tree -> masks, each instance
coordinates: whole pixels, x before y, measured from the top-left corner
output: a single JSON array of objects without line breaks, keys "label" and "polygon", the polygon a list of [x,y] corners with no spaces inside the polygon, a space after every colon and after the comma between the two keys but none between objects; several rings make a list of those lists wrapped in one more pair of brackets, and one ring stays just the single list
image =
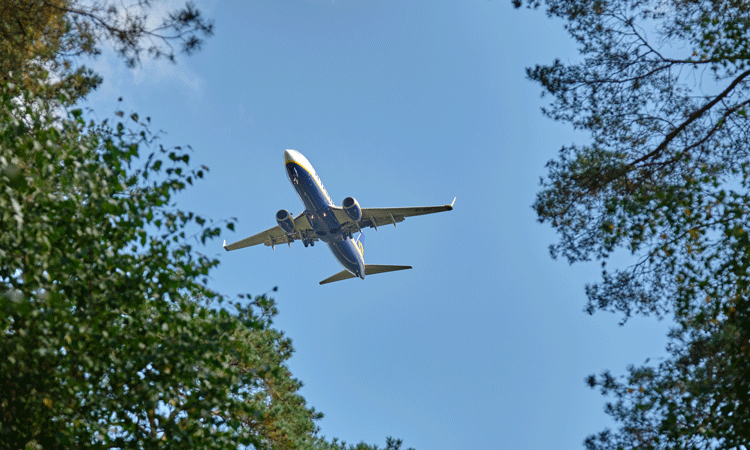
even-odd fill
[{"label": "tree", "polygon": [[[232,334],[237,345],[228,357],[231,365],[239,368],[241,372],[255,372],[252,384],[245,386],[247,392],[246,401],[250,404],[253,414],[238,414],[240,421],[265,447],[277,450],[296,449],[337,450],[379,450],[378,446],[365,444],[349,445],[336,439],[329,441],[318,435],[318,429],[313,422],[324,416],[311,408],[307,408],[305,400],[298,392],[303,383],[294,379],[284,363],[290,358],[293,351],[291,340],[284,337],[283,333],[271,327],[277,309],[273,300],[261,295],[246,307],[240,307],[237,314],[240,320],[248,320],[255,326],[239,328]],[[387,437],[385,450],[401,450],[402,440]]]},{"label": "tree", "polygon": [[[18,112],[15,87],[4,85],[0,115],[2,190],[0,194],[0,278],[2,282],[0,326],[2,333],[0,367],[4,395],[0,403],[2,441],[11,449],[34,445],[44,448],[154,446],[195,446],[222,449],[237,439],[249,443],[253,440],[222,413],[229,408],[247,409],[239,399],[241,385],[251,382],[251,375],[236,373],[219,357],[221,348],[229,345],[228,333],[241,324],[227,315],[201,306],[190,300],[198,295],[216,299],[201,280],[218,261],[195,256],[185,238],[185,227],[202,218],[168,208],[170,197],[202,174],[202,170],[182,172],[188,156],[163,149],[155,153],[170,162],[165,178],[144,186],[140,181],[155,176],[163,159],[149,158],[142,172],[127,171],[142,144],[124,131],[124,124],[86,126],[78,111],[49,123],[53,114],[44,103]],[[199,234],[204,239],[216,233],[217,229],[206,227]]]},{"label": "tree", "polygon": [[[96,86],[100,78],[78,63],[77,55],[98,53],[100,45],[109,39],[128,63],[136,65],[142,52],[174,59],[171,42],[182,42],[182,51],[191,52],[212,29],[190,3],[180,12],[169,15],[157,29],[148,29],[148,0],[124,8],[119,2],[43,1],[7,1],[0,6],[0,197],[0,447],[16,449],[85,448],[273,448],[347,449],[352,447],[319,437],[314,421],[322,417],[298,393],[301,383],[292,377],[285,363],[292,353],[291,341],[270,326],[277,309],[272,299],[262,296],[233,303],[207,287],[207,276],[219,261],[198,253],[194,247],[220,235],[222,226],[176,207],[171,198],[205,175],[206,166],[191,168],[187,149],[163,147],[149,128],[150,119],[117,111],[115,120],[87,121],[74,104]],[[398,449],[402,442],[388,438],[388,449]],[[362,444],[356,448],[378,450]]]},{"label": "tree", "polygon": [[[110,43],[130,67],[140,63],[142,55],[175,61],[176,53],[174,46],[178,44],[180,52],[190,54],[200,49],[205,39],[213,34],[213,26],[192,3],[187,2],[183,8],[172,11],[164,17],[154,19],[150,12],[151,0],[134,1],[130,4],[115,1],[69,0],[6,0],[0,7],[0,72],[4,80],[22,84],[27,89],[35,89],[39,78],[46,78],[47,93],[54,84],[64,92],[63,103],[71,104],[97,86],[101,79],[80,63],[80,56],[95,56],[101,53],[102,43]],[[58,81],[46,77],[51,72]]]},{"label": "tree", "polygon": [[[360,444],[355,447],[320,437],[314,421],[322,417],[299,394],[301,383],[292,377],[285,363],[294,351],[289,340],[271,326],[277,310],[272,299],[262,296],[235,304],[236,314],[208,307],[227,300],[206,287],[206,276],[219,262],[194,252],[192,240],[202,242],[219,235],[220,229],[198,215],[176,209],[169,199],[204,175],[205,167],[190,170],[185,150],[157,148],[136,171],[131,169],[143,148],[155,145],[146,125],[134,114],[128,120],[136,124],[133,131],[125,124],[85,123],[80,110],[73,110],[70,116],[55,116],[57,106],[35,101],[30,91],[24,95],[38,107],[18,107],[18,87],[4,85],[0,97],[0,330],[4,339],[0,340],[0,440],[5,448],[237,448],[238,444],[277,449],[375,450],[379,447]],[[402,443],[389,438],[387,448],[397,450]]]},{"label": "tree", "polygon": [[246,401],[251,405],[252,414],[236,414],[244,428],[249,429],[258,440],[268,448],[279,449],[313,448],[317,439],[317,429],[313,421],[319,419],[323,416],[311,408],[306,408],[305,399],[297,392],[303,384],[292,377],[284,362],[290,358],[293,351],[291,341],[279,331],[271,328],[272,320],[277,311],[274,301],[264,296],[258,297],[246,308],[239,307],[238,314],[240,320],[249,320],[256,326],[237,329],[233,336],[237,345],[228,356],[230,365],[239,369],[243,373],[252,372],[256,374],[251,384],[246,386]]},{"label": "tree", "polygon": [[[549,117],[590,133],[590,142],[563,147],[557,158],[551,161],[534,205],[540,222],[551,224],[559,234],[559,241],[550,247],[553,257],[562,256],[573,262],[595,259],[602,260],[602,281],[586,287],[588,313],[600,310],[621,313],[625,323],[632,314],[674,318],[668,348],[669,358],[657,365],[630,366],[628,377],[616,378],[608,372],[588,379],[590,385],[613,397],[606,410],[620,426],[590,437],[585,444],[590,449],[641,448],[744,448],[750,440],[750,319],[749,294],[750,242],[747,223],[750,216],[750,125],[747,114],[750,97],[750,3],[738,0],[570,0],[514,1],[515,5],[536,8],[544,4],[548,15],[560,18],[579,48],[580,60],[567,63],[559,61],[527,69],[528,78],[539,83],[552,101],[543,111]],[[616,250],[626,250],[635,257],[635,264],[611,270],[606,263]]]}]

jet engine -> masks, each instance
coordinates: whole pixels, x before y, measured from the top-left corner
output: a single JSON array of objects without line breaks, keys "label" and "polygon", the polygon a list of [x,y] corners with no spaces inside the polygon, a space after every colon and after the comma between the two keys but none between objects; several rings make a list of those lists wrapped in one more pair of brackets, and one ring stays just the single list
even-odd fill
[{"label": "jet engine", "polygon": [[359,221],[362,217],[362,212],[360,206],[356,200],[352,197],[346,197],[342,203],[342,207],[349,218],[354,221]]},{"label": "jet engine", "polygon": [[294,222],[289,211],[282,209],[277,212],[276,217],[277,222],[280,227],[287,233],[293,233],[295,230],[294,226]]}]

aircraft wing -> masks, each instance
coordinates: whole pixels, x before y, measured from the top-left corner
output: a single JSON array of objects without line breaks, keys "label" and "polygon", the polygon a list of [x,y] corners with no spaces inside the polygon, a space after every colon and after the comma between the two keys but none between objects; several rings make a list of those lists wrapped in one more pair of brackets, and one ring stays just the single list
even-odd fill
[{"label": "aircraft wing", "polygon": [[304,213],[300,213],[297,217],[294,218],[295,229],[295,233],[287,233],[278,225],[262,232],[228,245],[224,241],[224,248],[228,251],[235,250],[260,244],[273,247],[282,244],[289,244],[295,240],[305,238],[309,240],[318,240],[313,231],[312,227]]},{"label": "aircraft wing", "polygon": [[342,225],[354,231],[358,229],[369,227],[377,228],[379,226],[384,225],[395,224],[403,221],[406,217],[422,215],[452,210],[455,202],[455,197],[453,202],[447,205],[416,207],[378,208],[362,208],[362,218],[356,223],[349,218],[341,207],[337,207],[333,209],[338,220]]}]

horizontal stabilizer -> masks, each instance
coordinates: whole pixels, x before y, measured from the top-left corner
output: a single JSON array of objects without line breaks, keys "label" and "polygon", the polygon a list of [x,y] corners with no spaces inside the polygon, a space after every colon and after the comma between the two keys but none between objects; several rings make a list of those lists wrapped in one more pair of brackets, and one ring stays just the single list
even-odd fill
[{"label": "horizontal stabilizer", "polygon": [[[369,275],[402,270],[408,269],[412,269],[412,266],[390,265],[365,265],[365,275]],[[337,281],[339,281],[351,278],[355,278],[355,275],[346,270],[344,270],[320,282],[321,285]]]},{"label": "horizontal stabilizer", "polygon": [[321,285],[337,281],[339,281],[355,277],[356,276],[346,270],[344,270],[326,279],[319,282]]},{"label": "horizontal stabilizer", "polygon": [[396,271],[408,269],[412,269],[412,266],[390,265],[365,265],[365,275],[368,275],[382,273]]}]

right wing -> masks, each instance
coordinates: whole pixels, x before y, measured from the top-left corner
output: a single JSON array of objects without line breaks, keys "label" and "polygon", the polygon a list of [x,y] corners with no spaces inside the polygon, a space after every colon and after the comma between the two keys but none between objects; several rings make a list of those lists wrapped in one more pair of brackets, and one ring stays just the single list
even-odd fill
[{"label": "right wing", "polygon": [[379,208],[361,208],[362,213],[362,217],[358,222],[354,222],[347,216],[342,207],[336,207],[332,208],[337,218],[343,227],[351,231],[358,231],[369,226],[377,229],[378,226],[400,223],[407,217],[429,214],[452,210],[455,202],[455,197],[451,204],[435,206],[413,207]]},{"label": "right wing", "polygon": [[225,241],[223,246],[225,250],[230,251],[260,244],[262,243],[273,248],[277,245],[284,244],[289,244],[295,240],[304,239],[311,241],[317,240],[317,237],[304,212],[294,218],[295,231],[292,233],[287,233],[278,225],[267,230],[231,244],[227,245]]}]

